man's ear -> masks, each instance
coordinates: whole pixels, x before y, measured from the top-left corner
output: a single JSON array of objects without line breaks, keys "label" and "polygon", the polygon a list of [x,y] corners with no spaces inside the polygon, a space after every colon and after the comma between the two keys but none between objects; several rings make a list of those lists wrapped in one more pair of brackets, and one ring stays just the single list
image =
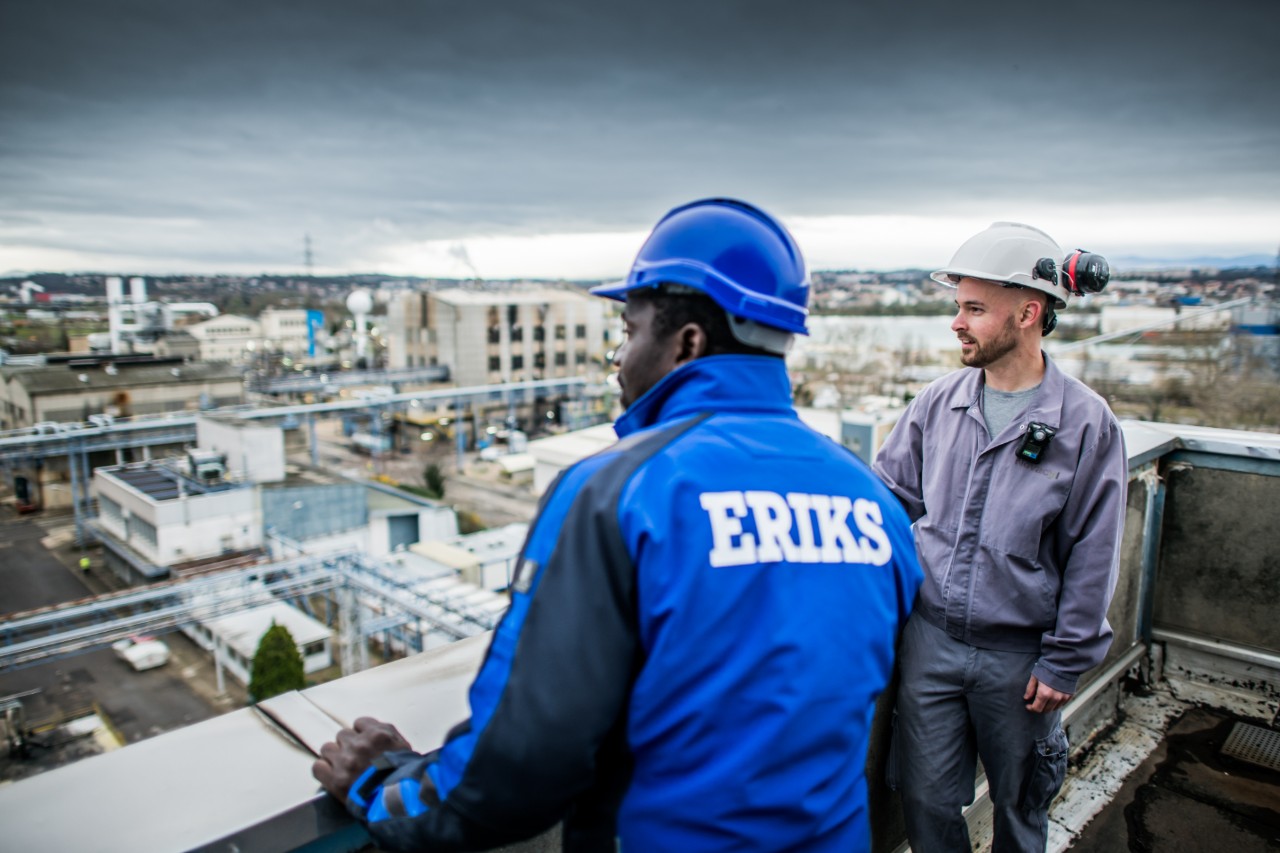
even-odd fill
[{"label": "man's ear", "polygon": [[1034,326],[1038,328],[1042,325],[1045,311],[1045,305],[1041,298],[1030,298],[1023,302],[1018,315],[1020,326],[1027,327]]},{"label": "man's ear", "polygon": [[675,362],[677,366],[707,355],[709,344],[705,330],[698,324],[690,322],[686,324],[677,331],[675,336],[678,347],[676,354]]}]

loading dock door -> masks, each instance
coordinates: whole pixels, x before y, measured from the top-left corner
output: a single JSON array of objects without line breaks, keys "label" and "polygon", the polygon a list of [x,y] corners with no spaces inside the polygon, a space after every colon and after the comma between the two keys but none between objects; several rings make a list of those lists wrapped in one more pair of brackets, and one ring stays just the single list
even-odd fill
[{"label": "loading dock door", "polygon": [[419,541],[419,520],[417,514],[393,516],[388,517],[388,524],[389,550],[394,551],[401,546],[407,547]]}]

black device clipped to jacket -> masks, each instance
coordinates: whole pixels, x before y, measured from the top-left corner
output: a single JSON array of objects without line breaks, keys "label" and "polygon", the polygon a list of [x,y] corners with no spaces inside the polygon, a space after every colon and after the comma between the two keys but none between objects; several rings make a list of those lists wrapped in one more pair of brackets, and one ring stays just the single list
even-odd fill
[{"label": "black device clipped to jacket", "polygon": [[1017,455],[1022,459],[1032,464],[1039,464],[1057,430],[1045,424],[1037,422],[1032,422],[1028,426],[1023,440],[1017,451]]}]

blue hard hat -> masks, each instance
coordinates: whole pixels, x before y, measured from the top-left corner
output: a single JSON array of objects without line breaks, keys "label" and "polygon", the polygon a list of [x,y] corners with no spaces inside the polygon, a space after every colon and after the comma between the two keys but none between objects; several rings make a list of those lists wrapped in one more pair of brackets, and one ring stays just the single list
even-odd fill
[{"label": "blue hard hat", "polygon": [[680,285],[705,294],[732,315],[791,333],[807,334],[806,322],[809,281],[806,266],[797,244],[780,222],[755,206],[733,199],[713,198],[692,202],[671,210],[656,225],[640,251],[626,280],[593,288],[591,293],[625,302],[629,291],[667,284]]}]

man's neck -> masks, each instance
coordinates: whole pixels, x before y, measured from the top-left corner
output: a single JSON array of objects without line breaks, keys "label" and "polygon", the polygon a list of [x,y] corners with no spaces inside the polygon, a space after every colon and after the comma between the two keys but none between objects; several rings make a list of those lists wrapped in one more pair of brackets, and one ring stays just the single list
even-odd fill
[{"label": "man's neck", "polygon": [[1033,352],[1017,350],[995,364],[989,365],[984,369],[986,385],[994,390],[1010,393],[1021,391],[1036,387],[1042,382],[1045,371],[1044,358],[1038,346]]}]

